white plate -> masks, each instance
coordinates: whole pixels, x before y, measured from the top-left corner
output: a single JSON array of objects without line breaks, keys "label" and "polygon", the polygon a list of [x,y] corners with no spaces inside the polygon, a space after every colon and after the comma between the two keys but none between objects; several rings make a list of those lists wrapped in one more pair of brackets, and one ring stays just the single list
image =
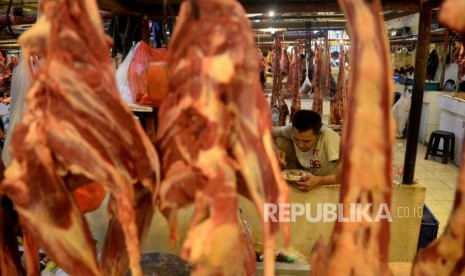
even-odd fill
[{"label": "white plate", "polygon": [[301,177],[308,172],[304,170],[292,169],[287,169],[282,172],[283,176],[286,181],[293,182],[297,182],[301,180]]}]

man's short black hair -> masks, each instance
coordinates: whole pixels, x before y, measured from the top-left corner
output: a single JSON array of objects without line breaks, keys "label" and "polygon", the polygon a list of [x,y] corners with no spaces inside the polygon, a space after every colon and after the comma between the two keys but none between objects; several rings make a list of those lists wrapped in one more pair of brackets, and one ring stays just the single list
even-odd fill
[{"label": "man's short black hair", "polygon": [[300,133],[301,132],[307,131],[312,129],[314,134],[318,134],[320,132],[322,125],[322,120],[321,116],[317,113],[311,110],[300,110],[295,113],[292,123],[293,127],[297,129]]}]

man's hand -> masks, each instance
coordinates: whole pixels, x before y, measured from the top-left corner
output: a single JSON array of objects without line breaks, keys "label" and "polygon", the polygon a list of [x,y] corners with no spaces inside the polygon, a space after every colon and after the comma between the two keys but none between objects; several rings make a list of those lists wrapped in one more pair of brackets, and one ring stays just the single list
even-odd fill
[{"label": "man's hand", "polygon": [[286,164],[286,156],[285,152],[281,151],[277,151],[276,153],[279,163],[281,167],[281,168],[285,168]]},{"label": "man's hand", "polygon": [[275,152],[277,158],[279,162],[281,169],[285,168],[286,164],[286,155],[284,151],[282,151],[276,147],[276,146],[273,142],[273,148]]},{"label": "man's hand", "polygon": [[300,182],[295,182],[295,184],[296,188],[302,191],[308,191],[321,184],[323,180],[323,177],[317,176],[315,176],[311,173],[307,173],[303,175]]}]

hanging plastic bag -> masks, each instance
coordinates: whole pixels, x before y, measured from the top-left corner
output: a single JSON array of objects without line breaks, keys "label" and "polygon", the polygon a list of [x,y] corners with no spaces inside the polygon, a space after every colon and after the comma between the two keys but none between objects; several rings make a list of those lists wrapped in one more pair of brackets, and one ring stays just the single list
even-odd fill
[{"label": "hanging plastic bag", "polygon": [[[160,104],[160,98],[153,100],[149,95],[147,84],[147,69],[149,64],[153,62],[167,62],[167,53],[166,49],[160,48],[157,49],[149,47],[151,46],[145,42],[141,41],[132,61],[129,67],[128,76],[129,85],[134,103],[143,105],[156,106]],[[162,78],[163,74],[156,75],[158,79]],[[156,70],[157,74],[162,71]],[[157,92],[151,91],[155,94]]]},{"label": "hanging plastic bag", "polygon": [[116,81],[119,92],[124,102],[128,104],[132,104],[134,102],[133,99],[130,88],[129,84],[128,77],[129,68],[134,58],[135,53],[136,53],[140,43],[136,43],[131,49],[124,60],[123,61],[119,66],[116,72]]},{"label": "hanging plastic bag", "polygon": [[403,137],[403,133],[408,121],[410,107],[411,101],[411,94],[408,92],[404,92],[400,98],[395,104],[392,108],[393,115],[396,123],[396,136],[397,138],[401,138]]},{"label": "hanging plastic bag", "polygon": [[306,61],[306,77],[300,89],[301,93],[302,93],[306,94],[310,92],[312,88],[312,85],[309,79],[309,64],[307,59]]}]

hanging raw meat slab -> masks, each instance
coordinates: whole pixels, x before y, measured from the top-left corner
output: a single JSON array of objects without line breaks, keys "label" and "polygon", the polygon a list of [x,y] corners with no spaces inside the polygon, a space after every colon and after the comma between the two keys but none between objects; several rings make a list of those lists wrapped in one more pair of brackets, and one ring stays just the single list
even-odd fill
[{"label": "hanging raw meat slab", "polygon": [[281,41],[278,39],[276,39],[275,44],[274,55],[272,67],[273,73],[273,84],[270,105],[270,107],[277,106],[279,97],[282,93],[282,80],[281,69],[280,64],[282,51],[281,46]]},{"label": "hanging raw meat slab", "polygon": [[292,61],[290,66],[290,70],[288,80],[288,91],[291,91],[292,95],[291,110],[290,119],[292,120],[296,112],[301,109],[301,94],[300,89],[302,77],[302,61],[300,56],[302,51],[302,47],[299,41],[296,41],[294,45],[294,50],[293,48],[294,53]]},{"label": "hanging raw meat slab", "polygon": [[368,213],[373,222],[363,218],[346,222],[336,222],[328,247],[324,246],[321,240],[315,247],[312,256],[312,275],[390,275],[388,264],[389,226],[388,216],[376,219],[379,209],[385,216],[391,200],[392,180],[392,144],[394,139],[393,122],[391,115],[392,87],[389,53],[385,28],[379,0],[339,0],[339,4],[347,19],[351,39],[353,67],[350,82],[350,97],[343,136],[343,150],[340,174],[341,184],[340,200],[344,208],[342,212],[345,218],[349,218],[350,204],[359,203],[362,207],[367,204],[372,204]]},{"label": "hanging raw meat slab", "polygon": [[323,98],[327,100],[330,98],[331,74],[330,48],[329,43],[329,39],[326,39],[325,43],[324,56],[324,73],[323,77],[324,81]]},{"label": "hanging raw meat slab", "polygon": [[[5,178],[0,187],[0,192],[8,195],[14,203],[19,215],[26,245],[26,258],[29,275],[37,275],[38,247],[42,247],[53,261],[71,275],[124,275],[129,265],[134,275],[141,275],[140,262],[140,243],[149,224],[153,213],[152,196],[157,192],[156,183],[159,168],[157,153],[133,115],[121,100],[115,82],[115,72],[109,56],[110,40],[105,34],[97,5],[94,0],[77,1],[71,0],[42,0],[41,5],[43,14],[39,21],[19,39],[27,59],[36,54],[42,57],[40,70],[33,77],[33,82],[26,98],[26,108],[22,124],[15,128],[10,149],[14,158],[5,173]],[[86,222],[73,198],[72,190],[93,181],[100,182],[110,193],[109,211],[111,218],[108,236],[117,237],[104,245],[101,269],[97,263],[95,246]]]},{"label": "hanging raw meat slab", "polygon": [[[465,272],[465,223],[464,219],[465,215],[465,165],[463,162],[459,170],[455,199],[449,220],[442,236],[432,242],[428,247],[421,250],[418,254],[415,260],[413,270],[413,275],[463,275]],[[440,8],[440,19],[443,24],[448,27],[465,34],[465,17],[462,10],[456,10],[460,5],[465,8],[465,1],[461,0],[455,1],[445,0]],[[465,160],[465,142],[462,152],[462,160]]]},{"label": "hanging raw meat slab", "polygon": [[316,112],[322,116],[323,109],[323,97],[322,95],[324,87],[324,81],[323,83],[324,78],[323,63],[323,49],[318,45],[315,50],[314,67],[313,79],[314,91],[314,95],[312,107],[312,110]]},{"label": "hanging raw meat slab", "polygon": [[341,44],[341,51],[339,61],[339,70],[337,83],[336,90],[333,101],[332,100],[330,110],[331,114],[330,116],[331,120],[331,124],[336,125],[342,125],[343,123],[344,116],[347,105],[347,89],[345,71],[345,55],[344,50]]},{"label": "hanging raw meat slab", "polygon": [[281,75],[282,73],[285,77],[286,76],[289,74],[289,57],[287,51],[287,47],[283,47],[282,50],[280,63]]},{"label": "hanging raw meat slab", "polygon": [[[271,123],[270,112],[262,92],[257,72],[258,68],[251,25],[239,3],[232,0],[199,0],[184,2],[181,6],[179,17],[170,46],[168,58],[169,93],[159,110],[159,136],[158,147],[162,156],[162,169],[163,179],[160,191],[160,209],[169,220],[172,243],[177,239],[176,210],[195,202],[195,210],[187,237],[183,245],[181,256],[195,266],[194,275],[252,275],[255,269],[255,257],[249,237],[245,235],[238,217],[238,192],[255,202],[260,218],[264,215],[264,203],[279,203],[288,201],[288,188],[282,177],[273,149],[270,131]],[[266,276],[274,272],[275,240],[279,226],[278,222],[266,222],[263,226]],[[287,227],[283,229],[287,239]]]}]

